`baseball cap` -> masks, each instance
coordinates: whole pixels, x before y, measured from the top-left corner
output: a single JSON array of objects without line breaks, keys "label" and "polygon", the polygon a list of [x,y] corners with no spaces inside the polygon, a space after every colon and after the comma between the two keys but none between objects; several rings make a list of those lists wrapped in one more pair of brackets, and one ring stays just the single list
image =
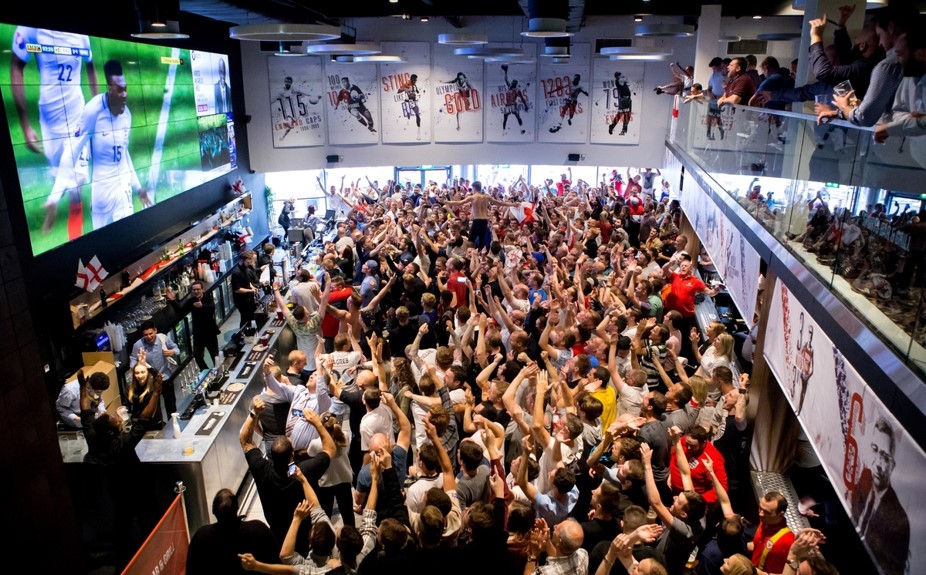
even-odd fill
[{"label": "baseball cap", "polygon": [[411,252],[406,251],[401,254],[400,259],[401,262],[406,265],[414,261],[415,257]]},{"label": "baseball cap", "polygon": [[378,262],[375,260],[367,260],[366,265],[370,270],[374,272],[378,272],[380,267]]},{"label": "baseball cap", "polygon": [[545,255],[543,253],[539,252],[532,252],[531,254],[537,261],[538,265],[543,265],[546,261]]}]

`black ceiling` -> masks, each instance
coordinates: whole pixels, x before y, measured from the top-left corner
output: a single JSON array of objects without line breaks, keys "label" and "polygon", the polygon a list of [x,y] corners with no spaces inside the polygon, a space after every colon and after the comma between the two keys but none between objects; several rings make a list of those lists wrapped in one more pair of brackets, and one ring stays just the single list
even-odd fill
[{"label": "black ceiling", "polygon": [[[346,18],[396,16],[404,14],[414,17],[424,16],[457,19],[469,16],[484,16],[525,15],[517,0],[400,0],[396,4],[385,0],[225,0],[228,5],[253,12],[276,20],[289,22],[340,21]],[[658,15],[678,15],[695,16],[700,14],[702,4],[721,4],[723,16],[774,15],[791,6],[791,0],[725,0],[705,3],[670,0],[585,0],[584,12],[586,16],[651,14]],[[181,9],[185,9],[186,2],[181,1]]]}]

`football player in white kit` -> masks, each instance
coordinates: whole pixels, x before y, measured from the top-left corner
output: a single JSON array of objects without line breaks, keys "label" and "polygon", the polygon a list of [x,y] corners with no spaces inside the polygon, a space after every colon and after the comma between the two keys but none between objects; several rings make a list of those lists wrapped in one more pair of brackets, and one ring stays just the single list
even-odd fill
[{"label": "football player in white kit", "polygon": [[[132,122],[131,113],[126,104],[127,96],[127,87],[121,63],[115,60],[105,62],[104,73],[107,83],[107,91],[94,97],[86,104],[75,148],[79,150],[89,139],[92,159],[92,217],[94,229],[99,229],[115,221],[133,214],[132,192],[137,193],[144,207],[152,205],[146,190],[139,181],[129,153],[129,139]],[[55,189],[63,184],[60,169],[59,176],[55,184]],[[70,167],[76,165],[78,158],[72,157]],[[67,159],[62,158],[62,168]]]},{"label": "football player in white kit", "polygon": [[[70,149],[76,139],[75,133],[79,125],[85,104],[84,95],[81,87],[82,69],[86,63],[87,81],[94,97],[98,93],[97,76],[93,63],[89,36],[21,26],[15,30],[12,44],[11,87],[26,145],[32,152],[45,154],[50,166],[52,178],[56,178],[63,153],[68,149],[67,156],[73,155]],[[46,215],[42,230],[48,234],[54,223],[58,206],[64,192],[68,191],[70,202],[68,225],[69,240],[82,235],[83,214],[79,187],[86,183],[89,151],[85,148],[79,151],[80,158],[72,175],[73,186],[54,190],[45,201]],[[29,120],[24,82],[24,69],[34,54],[40,77],[40,90],[38,103],[41,138],[35,131]]]}]

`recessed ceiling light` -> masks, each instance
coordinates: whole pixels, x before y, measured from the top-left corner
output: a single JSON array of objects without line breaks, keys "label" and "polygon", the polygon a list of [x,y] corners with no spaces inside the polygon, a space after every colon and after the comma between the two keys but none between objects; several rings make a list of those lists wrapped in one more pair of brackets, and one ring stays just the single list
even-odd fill
[{"label": "recessed ceiling light", "polygon": [[760,15],[756,15],[752,17],[754,18],[752,19],[762,19],[762,16]]},{"label": "recessed ceiling light", "polygon": [[641,22],[643,21],[643,17],[639,15],[636,15],[634,19],[635,22]]},{"label": "recessed ceiling light", "polygon": [[421,16],[419,21],[425,23],[429,21],[429,17],[427,16]]},{"label": "recessed ceiling light", "polygon": [[258,24],[234,26],[229,29],[229,37],[233,39],[253,41],[318,41],[333,40],[341,38],[340,27],[324,25],[281,23],[277,24]]}]

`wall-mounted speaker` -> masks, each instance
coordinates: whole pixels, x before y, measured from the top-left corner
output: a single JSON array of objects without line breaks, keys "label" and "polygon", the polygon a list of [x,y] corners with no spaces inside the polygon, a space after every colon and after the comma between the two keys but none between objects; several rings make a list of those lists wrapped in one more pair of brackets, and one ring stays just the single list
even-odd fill
[{"label": "wall-mounted speaker", "polygon": [[569,154],[568,155],[567,160],[571,162],[576,162],[580,161],[582,157],[581,154],[575,153],[571,153]]},{"label": "wall-mounted speaker", "polygon": [[336,163],[340,162],[341,158],[341,156],[337,155],[327,155],[326,158],[327,163]]}]

